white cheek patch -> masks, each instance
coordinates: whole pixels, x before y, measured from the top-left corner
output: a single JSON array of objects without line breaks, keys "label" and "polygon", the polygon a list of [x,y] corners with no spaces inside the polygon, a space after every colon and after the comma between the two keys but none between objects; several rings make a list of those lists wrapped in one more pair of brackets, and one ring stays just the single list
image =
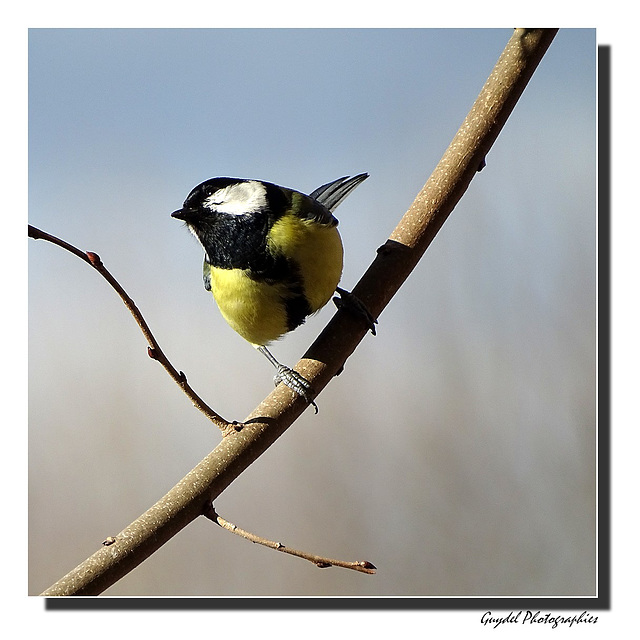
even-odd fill
[{"label": "white cheek patch", "polygon": [[203,206],[215,212],[233,215],[243,215],[250,214],[266,207],[267,203],[265,186],[261,183],[257,181],[249,181],[233,184],[228,186],[215,192],[203,201]]}]

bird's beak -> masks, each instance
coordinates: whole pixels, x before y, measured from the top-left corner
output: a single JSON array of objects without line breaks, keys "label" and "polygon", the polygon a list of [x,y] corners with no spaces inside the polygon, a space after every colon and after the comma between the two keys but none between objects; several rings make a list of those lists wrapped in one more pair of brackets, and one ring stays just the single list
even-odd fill
[{"label": "bird's beak", "polygon": [[184,207],[174,212],[170,215],[175,218],[183,221],[189,224],[195,220],[199,219],[199,211],[196,209],[188,207]]}]

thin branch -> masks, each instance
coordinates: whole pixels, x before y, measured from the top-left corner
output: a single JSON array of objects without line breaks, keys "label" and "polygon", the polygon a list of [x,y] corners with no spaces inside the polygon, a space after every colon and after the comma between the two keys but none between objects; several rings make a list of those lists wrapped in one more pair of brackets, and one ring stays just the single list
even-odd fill
[{"label": "thin branch", "polygon": [[[388,240],[378,251],[376,258],[353,291],[376,318],[409,275],[473,179],[556,33],[556,29],[516,29],[467,117],[431,176]],[[43,595],[90,595],[100,593],[138,565],[196,517],[282,434],[308,406],[284,385],[279,385],[248,417],[242,430],[227,437],[200,463],[160,500],[116,537],[119,543],[103,547],[43,593]],[[320,391],[341,367],[368,331],[367,327],[350,313],[339,310],[295,368]]]},{"label": "thin branch", "polygon": [[376,568],[373,564],[367,561],[345,561],[327,558],[288,547],[279,542],[272,541],[247,531],[238,527],[234,524],[221,517],[215,510],[214,505],[209,505],[204,512],[205,517],[213,521],[221,527],[254,543],[291,555],[307,560],[320,568],[327,568],[333,566],[350,569],[369,574],[376,574]]},{"label": "thin branch", "polygon": [[159,362],[197,408],[222,430],[224,436],[233,429],[233,425],[225,420],[209,407],[191,388],[184,373],[175,369],[162,350],[141,313],[134,302],[115,278],[106,268],[97,254],[89,251],[84,252],[65,241],[60,239],[29,224],[28,229],[29,237],[48,241],[63,248],[77,256],[86,262],[102,275],[118,294],[136,321],[149,345],[148,350],[148,356]]}]

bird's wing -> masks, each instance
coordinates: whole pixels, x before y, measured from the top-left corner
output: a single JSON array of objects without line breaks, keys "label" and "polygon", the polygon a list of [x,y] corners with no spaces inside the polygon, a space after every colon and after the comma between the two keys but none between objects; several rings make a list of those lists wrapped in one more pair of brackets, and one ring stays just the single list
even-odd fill
[{"label": "bird's wing", "polygon": [[205,290],[211,291],[211,265],[206,254],[205,255],[203,265],[203,282]]}]

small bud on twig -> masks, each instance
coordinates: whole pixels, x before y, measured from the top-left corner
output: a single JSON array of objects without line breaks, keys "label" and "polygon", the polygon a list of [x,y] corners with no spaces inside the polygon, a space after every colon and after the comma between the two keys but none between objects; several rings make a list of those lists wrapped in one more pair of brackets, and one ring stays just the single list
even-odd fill
[{"label": "small bud on twig", "polygon": [[86,255],[90,262],[94,267],[98,267],[103,265],[100,258],[99,255],[93,252],[88,251],[87,250]]}]

